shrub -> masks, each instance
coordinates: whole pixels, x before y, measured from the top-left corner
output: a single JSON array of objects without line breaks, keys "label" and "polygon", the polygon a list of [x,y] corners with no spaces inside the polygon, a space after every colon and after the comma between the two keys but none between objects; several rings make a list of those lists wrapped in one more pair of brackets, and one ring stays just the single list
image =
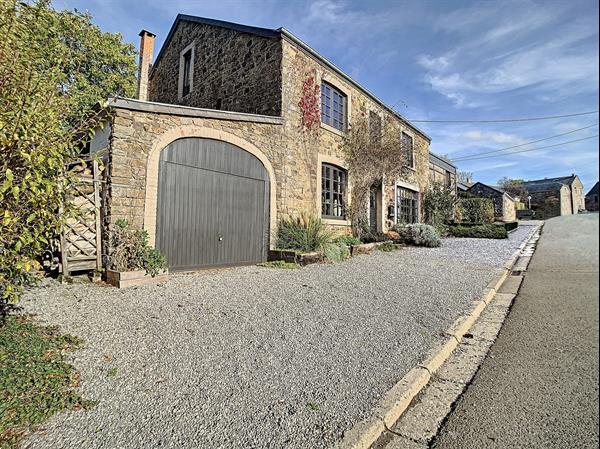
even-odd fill
[{"label": "shrub", "polygon": [[362,231],[360,235],[360,239],[362,243],[368,243],[379,242],[387,240],[389,238],[383,233],[378,231],[374,231],[367,225],[362,227]]},{"label": "shrub", "polygon": [[488,225],[464,226],[459,225],[455,226],[449,226],[448,231],[449,235],[456,237],[486,238],[495,239],[503,239],[508,237],[507,231],[503,225],[486,224]]},{"label": "shrub", "polygon": [[93,108],[96,103],[114,95],[130,96],[135,92],[137,68],[135,46],[123,43],[120,35],[103,32],[93,24],[89,15],[75,11],[55,10],[49,0],[18,1],[4,1],[0,2],[0,117],[0,236],[0,316],[8,305],[19,300],[24,289],[34,278],[35,263],[52,244],[66,220],[73,216],[73,210],[65,200],[73,173],[67,168],[89,139],[100,118]]},{"label": "shrub", "polygon": [[333,239],[334,244],[335,243],[342,243],[348,246],[358,245],[362,243],[360,239],[357,237],[350,235],[342,235],[344,236],[339,236]]},{"label": "shrub", "polygon": [[398,245],[391,242],[386,242],[376,247],[377,250],[385,252],[390,252],[395,251],[399,249]]},{"label": "shrub", "polygon": [[348,247],[345,243],[341,242],[332,242],[326,244],[323,248],[323,253],[327,261],[334,263],[344,261],[350,257],[350,252]]},{"label": "shrub", "polygon": [[118,271],[131,271],[144,269],[146,273],[154,277],[167,266],[164,256],[158,250],[148,246],[148,236],[146,230],[136,229],[131,229],[127,220],[120,220],[116,221],[112,236],[112,250],[109,259],[109,265],[111,269]]},{"label": "shrub", "polygon": [[518,228],[518,222],[514,221],[515,222],[507,222],[503,224],[508,233],[509,232],[517,228]]},{"label": "shrub", "polygon": [[459,200],[458,205],[461,221],[476,223],[491,224],[494,220],[494,205],[492,200],[488,198],[464,198]]},{"label": "shrub", "polygon": [[424,224],[411,224],[407,225],[395,225],[392,229],[400,235],[400,241],[403,243],[416,246],[435,247],[439,247],[441,243],[440,236],[437,230],[433,226]]},{"label": "shrub", "polygon": [[294,262],[289,262],[281,260],[275,260],[277,261],[272,261],[261,263],[258,264],[258,266],[269,268],[290,269],[297,269],[301,267],[298,263]]},{"label": "shrub", "polygon": [[456,196],[453,189],[440,182],[434,182],[424,196],[423,205],[426,223],[435,226],[442,226],[453,219],[456,200]]},{"label": "shrub", "polygon": [[299,216],[294,217],[290,216],[282,218],[279,223],[277,231],[277,247],[283,249],[306,251],[321,251],[327,243],[331,242],[334,234],[328,229],[320,218],[302,212]]}]

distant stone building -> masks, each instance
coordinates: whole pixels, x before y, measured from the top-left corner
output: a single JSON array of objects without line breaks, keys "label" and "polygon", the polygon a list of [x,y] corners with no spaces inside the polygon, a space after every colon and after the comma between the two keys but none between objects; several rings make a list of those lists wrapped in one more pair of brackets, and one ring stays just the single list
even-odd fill
[{"label": "distant stone building", "polygon": [[541,179],[523,182],[522,187],[528,192],[530,197],[531,208],[535,213],[535,217],[541,219],[545,219],[557,216],[576,214],[580,211],[585,209],[585,202],[583,192],[583,185],[578,176],[573,173],[571,176]]},{"label": "distant stone building", "polygon": [[597,181],[593,188],[586,194],[585,199],[585,207],[587,211],[599,211],[599,198],[598,196],[599,184]]},{"label": "distant stone building", "polygon": [[437,183],[441,183],[446,187],[452,189],[456,194],[457,182],[457,168],[451,161],[444,157],[431,152],[429,152],[429,180],[430,184]]},{"label": "distant stone building", "polygon": [[495,218],[499,220],[507,222],[516,220],[516,210],[515,201],[509,194],[499,187],[484,184],[480,182],[476,182],[467,191],[470,195],[478,197],[488,198],[492,200],[494,204]]}]

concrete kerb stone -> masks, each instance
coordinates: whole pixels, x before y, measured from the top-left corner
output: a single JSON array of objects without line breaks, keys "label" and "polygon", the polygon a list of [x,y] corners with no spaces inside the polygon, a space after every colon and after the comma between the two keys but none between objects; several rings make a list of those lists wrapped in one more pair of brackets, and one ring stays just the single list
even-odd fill
[{"label": "concrete kerb stone", "polygon": [[[422,363],[410,371],[386,393],[382,402],[376,409],[374,414],[356,425],[343,435],[343,439],[335,445],[335,449],[369,449],[385,431],[393,427],[403,414],[409,407],[414,399],[429,382],[433,375],[450,356],[463,339],[464,335],[469,332],[480,315],[493,300],[497,294],[497,290],[501,287],[519,256],[522,250],[535,234],[535,231],[524,241],[503,266],[502,272],[497,275],[488,285],[480,299],[474,301],[472,309],[468,313],[457,319],[445,334],[450,337],[431,351]],[[515,295],[502,294],[501,301],[511,303]],[[490,333],[498,330],[489,329]]]},{"label": "concrete kerb stone", "polygon": [[456,339],[457,343],[460,342],[463,337],[469,330],[483,311],[487,305],[485,301],[481,299],[474,301],[473,306],[470,311],[466,314],[458,318],[449,329],[446,333]]},{"label": "concrete kerb stone", "polygon": [[508,275],[509,271],[510,270],[504,267],[503,267],[500,273],[498,274],[488,283],[487,288],[491,290],[497,290],[502,284]]},{"label": "concrete kerb stone", "polygon": [[[431,378],[431,371],[422,367],[416,367],[410,371],[390,390],[386,394],[380,407],[376,411],[375,415],[380,418],[387,428],[391,428],[410,405],[413,400],[429,382]],[[372,440],[370,444],[376,440]]]},{"label": "concrete kerb stone", "polygon": [[451,335],[429,352],[425,358],[419,365],[419,366],[428,370],[430,374],[435,373],[438,369],[450,356],[456,347],[458,346],[459,340],[455,335]]},{"label": "concrete kerb stone", "polygon": [[359,423],[349,431],[345,433],[343,439],[334,447],[337,449],[368,449],[380,436],[385,431],[392,427],[406,410],[414,399],[428,382],[431,378],[430,372],[426,369],[422,367],[416,367],[411,370],[385,394],[383,400],[371,417]]}]

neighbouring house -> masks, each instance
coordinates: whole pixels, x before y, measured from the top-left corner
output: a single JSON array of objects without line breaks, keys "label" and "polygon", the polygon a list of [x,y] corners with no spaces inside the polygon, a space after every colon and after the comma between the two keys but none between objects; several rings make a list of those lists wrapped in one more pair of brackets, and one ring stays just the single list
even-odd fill
[{"label": "neighbouring house", "polygon": [[459,181],[461,180],[457,181],[457,191],[459,196],[468,196],[468,192],[469,188],[475,183],[468,181]]},{"label": "neighbouring house", "polygon": [[[138,99],[111,98],[106,110],[108,122],[103,142],[93,146],[108,149],[105,156],[107,166],[104,208],[104,220],[108,229],[121,217],[147,230],[150,242],[166,255],[170,269],[178,270],[257,263],[265,260],[269,249],[274,247],[277,222],[284,215],[307,211],[315,214],[340,232],[350,232],[349,212],[352,183],[340,147],[343,137],[354,120],[366,116],[371,124],[385,121],[394,125],[406,146],[409,173],[402,179],[383,179],[372,188],[370,214],[372,230],[384,231],[397,222],[415,222],[420,221],[422,196],[428,185],[429,137],[301,40],[285,29],[265,29],[187,15],[178,15],[157,57],[153,62],[154,34],[141,31],[139,92]],[[302,125],[315,117],[318,134],[306,131]]]},{"label": "neighbouring house", "polygon": [[597,181],[596,183],[585,196],[585,209],[588,211],[599,211],[599,205],[598,188],[599,184]]},{"label": "neighbouring house", "polygon": [[575,173],[570,176],[550,178],[523,182],[522,186],[528,193],[530,198],[523,199],[523,201],[527,200],[526,204],[531,203],[531,208],[535,213],[535,217],[541,219],[546,219],[556,216],[576,214],[580,211],[585,209],[585,200],[583,192],[583,185],[579,178]]},{"label": "neighbouring house", "polygon": [[451,161],[444,157],[436,154],[429,151],[429,180],[430,184],[435,183],[441,183],[446,187],[452,189],[456,194],[457,184],[457,168]]},{"label": "neighbouring house", "polygon": [[493,200],[494,206],[495,218],[502,221],[508,222],[516,220],[516,206],[515,199],[500,187],[488,185],[480,182],[476,182],[468,189],[468,193],[472,196],[486,198]]}]

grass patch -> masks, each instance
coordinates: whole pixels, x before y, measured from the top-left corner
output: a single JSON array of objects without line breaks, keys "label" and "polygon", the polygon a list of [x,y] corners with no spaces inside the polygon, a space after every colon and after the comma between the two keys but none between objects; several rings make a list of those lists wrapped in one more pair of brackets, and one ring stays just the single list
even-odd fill
[{"label": "grass patch", "polygon": [[0,329],[0,449],[16,449],[23,438],[53,414],[68,409],[86,408],[94,404],[90,401],[84,401],[75,390],[79,383],[79,375],[70,364],[65,362],[64,353],[80,347],[81,341],[76,337],[61,334],[57,327],[41,326],[24,317],[8,316]]},{"label": "grass patch", "polygon": [[313,402],[309,402],[306,404],[307,408],[308,408],[314,411],[316,411],[320,409],[320,408],[319,404]]},{"label": "grass patch", "polygon": [[275,261],[271,261],[258,264],[258,266],[269,268],[290,269],[298,269],[302,267],[297,263],[293,262],[289,262],[281,260],[277,260]]}]

